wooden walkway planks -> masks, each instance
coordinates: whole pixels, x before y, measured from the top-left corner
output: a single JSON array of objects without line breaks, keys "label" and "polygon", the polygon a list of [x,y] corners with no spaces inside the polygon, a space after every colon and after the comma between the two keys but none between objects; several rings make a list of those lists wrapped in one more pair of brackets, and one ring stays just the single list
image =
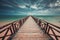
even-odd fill
[{"label": "wooden walkway planks", "polygon": [[35,22],[32,17],[29,17],[23,25],[16,34],[13,38],[12,40],[49,40],[51,38],[46,34],[45,34]]}]

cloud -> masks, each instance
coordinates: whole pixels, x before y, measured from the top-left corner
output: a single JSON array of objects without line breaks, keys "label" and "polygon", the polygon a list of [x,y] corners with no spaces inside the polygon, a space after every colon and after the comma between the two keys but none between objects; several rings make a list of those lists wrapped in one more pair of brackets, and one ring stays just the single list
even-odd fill
[{"label": "cloud", "polygon": [[24,5],[18,5],[18,7],[22,8],[26,8],[26,6]]},{"label": "cloud", "polygon": [[27,15],[35,15],[33,13],[29,12],[28,11]]},{"label": "cloud", "polygon": [[35,9],[39,9],[37,7],[37,5],[31,5],[31,8]]},{"label": "cloud", "polygon": [[[28,15],[55,15],[56,14],[57,15],[57,14],[60,14],[60,0],[8,0],[8,1],[6,0],[4,1],[4,0],[3,1],[0,0],[1,2],[0,3],[2,4],[0,5],[0,10],[2,10],[3,11],[4,10],[4,11],[7,10],[6,12],[7,13],[7,11],[9,12],[9,11],[12,11],[14,9],[14,11],[18,11],[16,13],[13,14],[26,14],[27,15],[28,14]],[[2,10],[2,9],[4,9]],[[2,5],[3,5],[3,6]],[[8,10],[7,9],[8,9]],[[13,13],[13,12],[12,12]],[[2,13],[1,13],[2,14]],[[10,14],[10,13],[9,14]]]},{"label": "cloud", "polygon": [[50,2],[49,7],[53,8],[51,7],[56,7],[60,6],[60,2],[55,2],[57,3],[51,3]]}]

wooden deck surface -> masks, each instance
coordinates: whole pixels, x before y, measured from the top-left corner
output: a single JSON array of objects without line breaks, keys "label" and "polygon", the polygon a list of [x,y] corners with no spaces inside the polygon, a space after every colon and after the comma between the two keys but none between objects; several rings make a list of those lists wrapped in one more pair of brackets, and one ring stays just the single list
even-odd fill
[{"label": "wooden deck surface", "polygon": [[23,25],[16,34],[13,38],[12,40],[49,40],[51,38],[46,34],[42,31],[42,30],[35,22],[32,17],[29,17]]}]

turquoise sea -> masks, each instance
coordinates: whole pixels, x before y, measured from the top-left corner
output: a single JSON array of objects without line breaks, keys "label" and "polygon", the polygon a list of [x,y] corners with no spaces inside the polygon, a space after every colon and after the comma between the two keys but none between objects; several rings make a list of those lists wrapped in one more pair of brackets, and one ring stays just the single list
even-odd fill
[{"label": "turquoise sea", "polygon": [[40,19],[52,22],[59,22],[60,24],[60,16],[34,16]]},{"label": "turquoise sea", "polygon": [[[0,15],[0,22],[3,21],[8,21],[19,20],[22,18],[26,17],[28,15]],[[52,21],[60,22],[60,16],[34,16],[36,17],[43,20],[51,21],[54,22]]]},{"label": "turquoise sea", "polygon": [[0,15],[0,21],[8,21],[19,20],[22,18],[27,17],[24,15]]}]

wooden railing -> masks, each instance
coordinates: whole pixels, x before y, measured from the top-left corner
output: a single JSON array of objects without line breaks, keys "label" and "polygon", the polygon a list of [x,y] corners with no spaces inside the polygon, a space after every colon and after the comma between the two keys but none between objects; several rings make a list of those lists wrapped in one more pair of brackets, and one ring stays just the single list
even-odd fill
[{"label": "wooden railing", "polygon": [[35,21],[45,32],[46,33],[52,38],[54,39],[52,40],[60,40],[60,27],[50,23],[43,20],[39,19],[35,17],[32,17]]},{"label": "wooden railing", "polygon": [[11,40],[12,36],[16,33],[26,20],[28,17],[22,19],[21,20],[15,21],[6,25],[5,25],[1,27],[0,28],[0,40]]}]

